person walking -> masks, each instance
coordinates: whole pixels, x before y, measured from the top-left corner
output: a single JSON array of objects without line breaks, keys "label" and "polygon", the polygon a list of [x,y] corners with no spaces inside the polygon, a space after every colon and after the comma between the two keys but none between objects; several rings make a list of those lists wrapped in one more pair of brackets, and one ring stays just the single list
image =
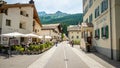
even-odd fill
[{"label": "person walking", "polygon": [[58,42],[57,40],[55,44],[56,46],[57,47]]}]

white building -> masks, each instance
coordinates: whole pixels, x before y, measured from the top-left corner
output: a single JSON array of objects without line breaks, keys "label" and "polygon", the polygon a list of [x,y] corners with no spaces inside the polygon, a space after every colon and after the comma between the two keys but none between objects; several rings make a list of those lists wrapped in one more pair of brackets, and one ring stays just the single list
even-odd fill
[{"label": "white building", "polygon": [[61,35],[62,29],[61,31],[61,26],[58,22],[58,24],[44,24],[42,27],[42,31],[40,35],[45,36],[51,36],[53,40],[54,39],[59,40],[61,39]]},{"label": "white building", "polygon": [[[17,32],[25,34],[32,33],[33,31],[33,21],[38,21],[36,22],[40,23],[39,17],[38,16],[37,11],[34,4],[33,0],[32,0],[27,4],[22,4],[18,3],[14,4],[6,4],[6,2],[2,1],[0,1],[1,2],[0,5],[0,34],[4,34],[13,32]],[[0,41],[3,43],[1,44],[8,44],[8,38],[6,37],[2,37]],[[16,38],[18,39],[18,43],[26,41],[25,40],[25,38]]]},{"label": "white building", "polygon": [[80,42],[81,38],[81,26],[79,25],[71,25],[67,28],[68,34],[68,36],[70,40],[74,40],[75,41],[79,40]]}]

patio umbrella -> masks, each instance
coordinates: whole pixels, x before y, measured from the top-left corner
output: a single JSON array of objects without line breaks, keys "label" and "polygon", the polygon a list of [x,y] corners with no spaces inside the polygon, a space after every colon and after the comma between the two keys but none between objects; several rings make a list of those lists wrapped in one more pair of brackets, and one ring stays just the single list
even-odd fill
[{"label": "patio umbrella", "polygon": [[53,38],[50,36],[45,36],[45,38],[49,39]]},{"label": "patio umbrella", "polygon": [[39,36],[39,38],[43,38],[43,36]]},{"label": "patio umbrella", "polygon": [[24,34],[17,32],[13,32],[13,33],[1,34],[0,36],[4,36],[11,37],[25,37],[25,34]]},{"label": "patio umbrella", "polygon": [[24,35],[27,37],[39,38],[39,36],[35,34],[31,33],[29,34]]}]

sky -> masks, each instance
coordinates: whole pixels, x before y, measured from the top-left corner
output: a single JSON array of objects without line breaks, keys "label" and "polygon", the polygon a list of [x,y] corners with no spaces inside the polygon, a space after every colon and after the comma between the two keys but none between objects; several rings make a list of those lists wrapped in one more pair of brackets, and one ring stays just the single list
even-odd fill
[{"label": "sky", "polygon": [[[47,13],[55,13],[57,11],[61,11],[67,13],[73,14],[78,13],[82,13],[83,11],[82,4],[82,0],[34,0],[35,4],[36,7],[38,12],[45,11]],[[31,0],[5,0],[6,2],[10,4],[17,3],[27,3]]]}]

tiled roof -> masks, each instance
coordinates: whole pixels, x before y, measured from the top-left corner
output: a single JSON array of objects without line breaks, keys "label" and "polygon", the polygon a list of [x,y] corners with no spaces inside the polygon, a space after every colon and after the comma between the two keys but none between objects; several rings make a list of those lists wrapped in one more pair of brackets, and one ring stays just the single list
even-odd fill
[{"label": "tiled roof", "polygon": [[81,30],[81,26],[79,25],[80,26],[76,25],[70,25],[67,29],[68,31],[72,31]]}]

